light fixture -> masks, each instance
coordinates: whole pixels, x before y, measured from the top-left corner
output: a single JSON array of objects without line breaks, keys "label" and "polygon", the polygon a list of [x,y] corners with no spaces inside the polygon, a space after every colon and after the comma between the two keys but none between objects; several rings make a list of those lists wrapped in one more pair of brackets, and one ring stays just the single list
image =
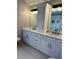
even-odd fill
[{"label": "light fixture", "polygon": [[32,14],[37,14],[38,13],[38,9],[37,8],[35,9],[30,10]]},{"label": "light fixture", "polygon": [[62,11],[62,7],[57,7],[59,8],[52,8],[52,11]]},{"label": "light fixture", "polygon": [[58,7],[58,9],[57,7],[58,11],[62,11],[62,7]]},{"label": "light fixture", "polygon": [[39,12],[37,11],[32,11],[33,14],[37,14]]}]

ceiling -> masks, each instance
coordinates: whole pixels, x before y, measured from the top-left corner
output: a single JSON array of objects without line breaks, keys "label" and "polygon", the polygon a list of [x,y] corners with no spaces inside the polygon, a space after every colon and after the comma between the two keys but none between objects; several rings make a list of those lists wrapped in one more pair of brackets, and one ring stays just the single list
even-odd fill
[{"label": "ceiling", "polygon": [[48,0],[23,0],[30,6],[35,5],[45,2],[50,1]]}]

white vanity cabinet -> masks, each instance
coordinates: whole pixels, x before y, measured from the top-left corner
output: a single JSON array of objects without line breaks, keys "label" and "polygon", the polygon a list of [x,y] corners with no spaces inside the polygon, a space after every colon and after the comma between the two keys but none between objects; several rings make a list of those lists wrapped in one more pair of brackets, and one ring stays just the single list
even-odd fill
[{"label": "white vanity cabinet", "polygon": [[38,50],[42,52],[50,57],[52,57],[56,59],[60,59],[62,51],[62,43],[60,42],[63,42],[59,39],[58,39],[44,35],[41,35],[41,34],[29,31],[23,31],[23,37],[25,42]]}]

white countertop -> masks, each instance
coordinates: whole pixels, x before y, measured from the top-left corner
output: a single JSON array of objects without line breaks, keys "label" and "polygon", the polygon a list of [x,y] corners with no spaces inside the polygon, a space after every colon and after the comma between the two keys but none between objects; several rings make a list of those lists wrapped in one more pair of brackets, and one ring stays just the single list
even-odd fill
[{"label": "white countertop", "polygon": [[35,30],[33,30],[29,28],[23,28],[23,30],[34,32],[39,34],[44,35],[51,37],[58,38],[56,39],[61,39],[62,41],[62,35],[58,35],[49,33],[41,33]]}]

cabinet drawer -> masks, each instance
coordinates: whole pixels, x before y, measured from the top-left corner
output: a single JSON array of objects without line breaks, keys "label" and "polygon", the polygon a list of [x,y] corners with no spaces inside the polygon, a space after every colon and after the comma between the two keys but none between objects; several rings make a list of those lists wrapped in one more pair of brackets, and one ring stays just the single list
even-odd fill
[{"label": "cabinet drawer", "polygon": [[49,38],[51,39],[51,43],[55,44],[56,45],[62,45],[62,41],[58,39],[54,38]]},{"label": "cabinet drawer", "polygon": [[62,46],[62,41],[58,39],[55,39],[55,44],[61,46]]},{"label": "cabinet drawer", "polygon": [[31,32],[31,35],[34,36],[39,36],[39,34]]},{"label": "cabinet drawer", "polygon": [[35,39],[39,39],[40,37],[40,35],[36,33],[31,33],[31,35],[30,36]]},{"label": "cabinet drawer", "polygon": [[46,40],[45,39],[49,41],[51,39],[49,37],[42,35],[40,35],[40,39],[44,40],[42,39]]},{"label": "cabinet drawer", "polygon": [[32,36],[31,34],[30,38],[35,42],[39,43],[40,42],[40,38],[37,36]]},{"label": "cabinet drawer", "polygon": [[38,34],[34,33],[31,32],[30,34],[31,46],[39,50],[40,46],[40,40],[38,36]]},{"label": "cabinet drawer", "polygon": [[40,48],[40,41],[41,40],[37,41],[34,39],[33,38],[31,43],[33,44],[31,46],[39,50]]}]

